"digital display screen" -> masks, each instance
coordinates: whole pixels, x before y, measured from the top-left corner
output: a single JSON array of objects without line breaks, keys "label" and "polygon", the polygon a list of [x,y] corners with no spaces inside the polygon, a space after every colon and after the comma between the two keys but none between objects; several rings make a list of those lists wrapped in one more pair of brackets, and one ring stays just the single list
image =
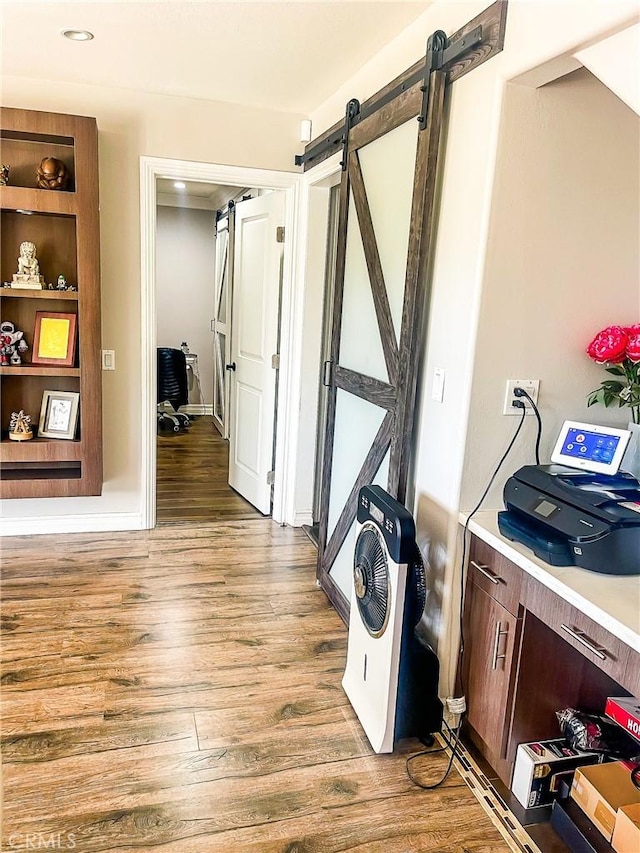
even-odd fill
[{"label": "digital display screen", "polygon": [[597,462],[605,465],[611,463],[621,438],[614,435],[605,435],[579,428],[569,428],[560,453],[566,456]]},{"label": "digital display screen", "polygon": [[382,526],[384,522],[384,512],[374,505],[370,504],[369,510],[372,517]]},{"label": "digital display screen", "polygon": [[546,518],[548,518],[558,507],[554,504],[547,500],[543,500],[535,507],[534,511],[538,514]]}]

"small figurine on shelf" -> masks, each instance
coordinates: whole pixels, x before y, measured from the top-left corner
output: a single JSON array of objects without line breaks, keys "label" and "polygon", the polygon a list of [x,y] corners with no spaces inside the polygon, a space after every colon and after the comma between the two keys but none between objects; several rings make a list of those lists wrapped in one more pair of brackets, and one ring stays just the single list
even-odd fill
[{"label": "small figurine on shelf", "polygon": [[68,182],[69,176],[67,168],[63,161],[52,157],[42,159],[37,171],[37,185],[39,188],[53,190],[64,190]]},{"label": "small figurine on shelf", "polygon": [[10,417],[9,436],[10,440],[21,441],[33,439],[33,432],[31,426],[31,417],[21,410],[18,412],[12,412]]},{"label": "small figurine on shelf", "polygon": [[20,254],[18,260],[18,272],[13,275],[12,287],[24,289],[43,289],[44,278],[40,274],[38,261],[36,255],[36,247],[34,243],[30,241],[25,241],[20,244]]},{"label": "small figurine on shelf", "polygon": [[16,331],[14,324],[9,321],[3,321],[0,325],[0,366],[18,366],[22,364],[21,356],[28,348],[23,331]]},{"label": "small figurine on shelf", "polygon": [[67,290],[67,284],[65,276],[62,274],[60,274],[57,279],[57,290],[63,291]]},{"label": "small figurine on shelf", "polygon": [[7,186],[9,182],[9,175],[10,167],[5,164],[0,164],[0,186]]}]

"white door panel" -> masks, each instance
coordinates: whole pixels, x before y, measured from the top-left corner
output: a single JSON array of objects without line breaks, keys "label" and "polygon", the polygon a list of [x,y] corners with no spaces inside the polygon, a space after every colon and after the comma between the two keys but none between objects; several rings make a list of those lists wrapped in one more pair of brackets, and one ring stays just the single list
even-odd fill
[{"label": "white door panel", "polygon": [[277,353],[282,247],[276,240],[277,227],[282,224],[284,209],[284,193],[272,193],[237,204],[235,212],[234,260],[234,282],[232,312],[231,364],[235,364],[235,371],[228,373],[231,385],[229,484],[262,512],[269,515],[271,509],[271,486],[267,479],[273,463],[276,386],[277,372],[272,367],[272,356]]}]

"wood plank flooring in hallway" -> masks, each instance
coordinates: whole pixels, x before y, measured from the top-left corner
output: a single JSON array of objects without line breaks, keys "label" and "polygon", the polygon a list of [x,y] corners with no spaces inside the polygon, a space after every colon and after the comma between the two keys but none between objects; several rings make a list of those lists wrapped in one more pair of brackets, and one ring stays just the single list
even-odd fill
[{"label": "wood plank flooring in hallway", "polygon": [[200,416],[193,420],[189,430],[178,433],[164,433],[157,436],[157,518],[159,522],[214,521],[240,519],[263,518],[258,511],[228,485],[229,445],[216,430],[211,416]]},{"label": "wood plank flooring in hallway", "polygon": [[[429,793],[412,786],[405,772],[405,757],[419,748],[417,741],[404,741],[395,755],[374,756],[340,685],[346,654],[346,629],[315,583],[315,551],[302,532],[262,519],[205,525],[171,524],[150,532],[8,538],[3,540],[2,687],[4,810],[2,850],[51,849],[96,853],[102,851],[165,853],[413,853],[507,853],[508,848],[461,778],[454,772],[442,788]],[[443,754],[430,756],[414,769],[427,781],[438,779],[446,762]]]}]

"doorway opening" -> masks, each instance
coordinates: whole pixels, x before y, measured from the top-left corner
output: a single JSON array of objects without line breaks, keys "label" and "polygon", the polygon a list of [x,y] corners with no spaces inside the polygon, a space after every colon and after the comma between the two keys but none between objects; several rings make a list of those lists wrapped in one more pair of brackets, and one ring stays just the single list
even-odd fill
[{"label": "doorway opening", "polygon": [[157,342],[158,350],[158,398],[156,483],[156,518],[159,523],[250,519],[260,517],[260,512],[229,486],[229,439],[225,394],[227,353],[224,340],[230,340],[233,260],[229,232],[235,205],[267,191],[204,182],[176,181],[161,177],[157,179],[156,244]]},{"label": "doorway opening", "polygon": [[[287,492],[285,443],[289,397],[289,324],[294,299],[292,246],[276,243],[275,219],[260,212],[270,198],[277,199],[279,233],[293,232],[299,176],[286,173],[141,157],[143,395],[146,401],[142,426],[143,526],[154,527],[156,522],[256,517],[271,514],[279,522]],[[214,342],[219,341],[220,276],[216,276],[216,244],[219,222],[229,211],[230,204],[237,217],[239,236],[234,252],[237,289],[235,302],[227,279],[226,322],[232,322],[216,367]],[[159,387],[162,369],[159,348],[170,351],[186,377],[178,401],[157,399],[167,393]],[[214,424],[214,389],[229,386],[229,442]],[[280,418],[275,420],[275,387],[280,380]],[[250,490],[251,473],[259,486],[260,500]],[[164,422],[159,432],[160,411]]]}]

